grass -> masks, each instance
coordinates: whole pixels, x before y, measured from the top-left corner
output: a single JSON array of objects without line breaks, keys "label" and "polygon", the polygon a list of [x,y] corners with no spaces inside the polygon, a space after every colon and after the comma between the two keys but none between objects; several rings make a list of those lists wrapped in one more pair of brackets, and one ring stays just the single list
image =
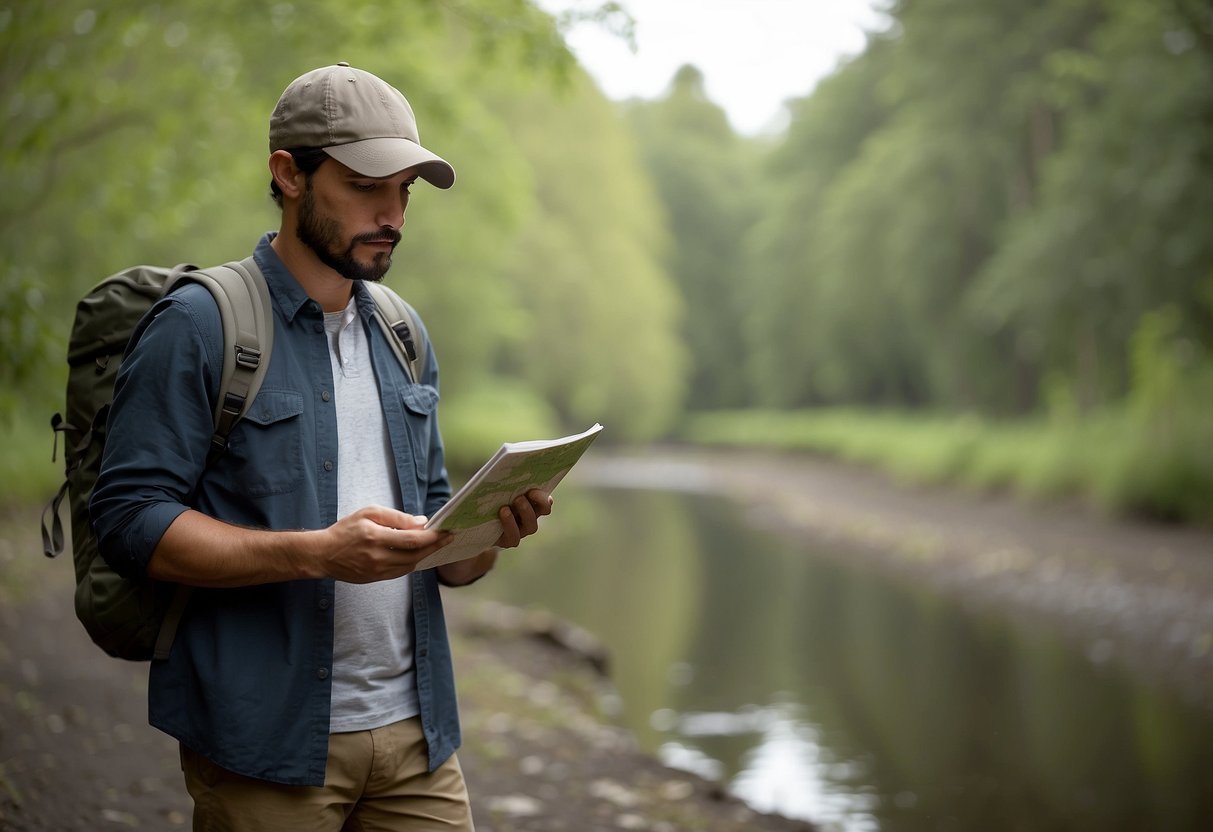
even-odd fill
[{"label": "grass", "polygon": [[1081,420],[1028,419],[999,423],[967,415],[928,415],[848,409],[821,409],[798,411],[721,411],[695,415],[688,420],[680,437],[694,443],[808,452],[880,468],[902,483],[952,485],[987,491],[1006,491],[1037,500],[1076,498],[1114,513],[1145,516],[1213,526],[1213,427],[1198,415],[1188,419],[1143,420],[1124,409],[1109,410]]}]

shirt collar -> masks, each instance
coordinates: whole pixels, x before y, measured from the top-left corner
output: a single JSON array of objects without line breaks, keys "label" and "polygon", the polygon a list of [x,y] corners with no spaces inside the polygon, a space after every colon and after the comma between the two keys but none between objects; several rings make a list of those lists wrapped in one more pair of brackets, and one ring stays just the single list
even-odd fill
[{"label": "shirt collar", "polygon": [[[270,231],[263,235],[254,252],[254,257],[266,280],[274,304],[288,322],[292,322],[296,316],[311,299],[278,256],[271,244],[278,233]],[[360,316],[365,324],[369,326],[375,311],[375,302],[361,280],[354,280],[353,293]]]},{"label": "shirt collar", "polygon": [[277,233],[268,231],[260,240],[254,252],[254,257],[265,279],[271,295],[272,301],[288,322],[292,322],[297,314],[311,299],[280,259],[271,244]]}]

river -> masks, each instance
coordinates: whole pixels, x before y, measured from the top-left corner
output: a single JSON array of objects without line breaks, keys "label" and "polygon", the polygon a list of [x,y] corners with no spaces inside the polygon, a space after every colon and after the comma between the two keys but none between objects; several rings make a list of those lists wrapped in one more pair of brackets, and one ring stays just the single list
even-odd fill
[{"label": "river", "polygon": [[692,490],[593,487],[573,479],[557,493],[557,512],[538,537],[504,559],[494,576],[472,589],[478,596],[551,611],[598,635],[609,649],[619,702],[606,702],[644,746],[669,764],[715,778],[755,807],[811,820],[833,830],[1182,830],[1213,827],[1213,712],[1184,700],[1169,688],[1060,637],[1048,624],[1005,614],[877,568],[838,539],[776,533],[741,504]]}]

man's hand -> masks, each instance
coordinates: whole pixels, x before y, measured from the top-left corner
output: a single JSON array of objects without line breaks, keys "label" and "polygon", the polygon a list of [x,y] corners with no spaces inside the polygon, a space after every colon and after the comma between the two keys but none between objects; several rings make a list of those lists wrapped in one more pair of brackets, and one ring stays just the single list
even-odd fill
[{"label": "man's hand", "polygon": [[548,493],[534,489],[515,499],[511,505],[502,507],[499,511],[499,518],[502,524],[502,533],[494,545],[500,548],[513,548],[518,546],[522,539],[535,533],[538,529],[539,517],[549,515],[552,509],[553,501]]},{"label": "man's hand", "polygon": [[499,510],[502,532],[494,546],[476,556],[437,567],[437,571],[442,582],[450,587],[468,584],[480,578],[494,566],[500,548],[513,548],[518,546],[522,539],[535,533],[538,529],[539,517],[551,514],[553,501],[548,493],[537,490],[531,490]]},{"label": "man's hand", "polygon": [[450,534],[424,530],[425,517],[409,515],[393,509],[371,506],[352,514],[325,529],[306,531],[273,531],[248,529],[218,521],[192,509],[182,513],[168,528],[153,553],[146,572],[154,579],[207,587],[237,587],[292,580],[331,577],[342,581],[362,583],[390,579],[413,572],[417,564],[450,541]]},{"label": "man's hand", "polygon": [[392,579],[411,573],[419,562],[443,547],[450,539],[450,534],[424,529],[427,517],[410,515],[394,509],[377,506],[368,506],[340,520],[323,533],[325,548],[320,553],[319,569],[322,575],[350,583],[366,583]]}]

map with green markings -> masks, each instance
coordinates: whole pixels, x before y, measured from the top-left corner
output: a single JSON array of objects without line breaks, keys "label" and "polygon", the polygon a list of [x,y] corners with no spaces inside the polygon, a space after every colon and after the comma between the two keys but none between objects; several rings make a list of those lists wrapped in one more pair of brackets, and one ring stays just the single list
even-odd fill
[{"label": "map with green markings", "polygon": [[483,467],[440,509],[429,520],[425,528],[454,532],[455,540],[417,565],[420,570],[476,555],[491,544],[501,532],[498,511],[519,496],[535,488],[550,493],[582,456],[603,428],[597,423],[585,432],[558,439],[505,443]]},{"label": "map with green markings", "polygon": [[479,480],[470,491],[462,492],[458,505],[444,516],[438,528],[446,530],[466,529],[496,519],[498,510],[518,496],[534,488],[549,491],[579,459],[589,442],[574,443],[521,454],[505,454],[500,457],[488,476]]}]

